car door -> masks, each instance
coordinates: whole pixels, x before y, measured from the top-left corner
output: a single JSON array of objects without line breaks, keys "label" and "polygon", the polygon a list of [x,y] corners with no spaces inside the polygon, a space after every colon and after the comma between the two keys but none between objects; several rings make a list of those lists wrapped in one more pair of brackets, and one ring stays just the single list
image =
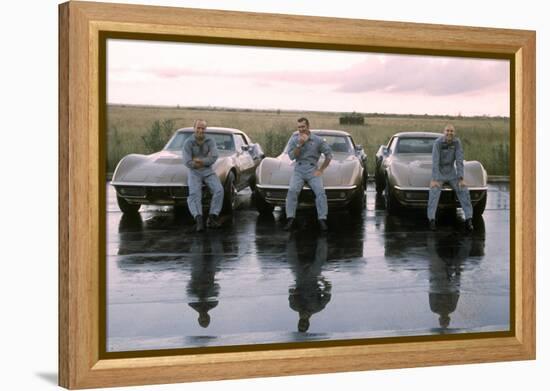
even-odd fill
[{"label": "car door", "polygon": [[239,178],[237,178],[237,187],[239,190],[247,186],[248,186],[251,177],[254,173],[255,169],[254,161],[251,155],[247,149],[249,146],[245,138],[240,134],[235,134],[233,135],[235,143],[237,160],[237,167],[240,173]]}]

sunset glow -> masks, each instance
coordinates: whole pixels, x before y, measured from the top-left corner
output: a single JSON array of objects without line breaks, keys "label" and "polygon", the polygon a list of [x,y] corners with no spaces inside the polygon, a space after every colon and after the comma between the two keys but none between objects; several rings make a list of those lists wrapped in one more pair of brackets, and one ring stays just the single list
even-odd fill
[{"label": "sunset glow", "polygon": [[220,45],[151,42],[123,40],[108,40],[107,99],[109,103],[150,105],[228,107],[235,108],[393,113],[509,116],[509,61],[495,60],[312,50],[267,48]]}]

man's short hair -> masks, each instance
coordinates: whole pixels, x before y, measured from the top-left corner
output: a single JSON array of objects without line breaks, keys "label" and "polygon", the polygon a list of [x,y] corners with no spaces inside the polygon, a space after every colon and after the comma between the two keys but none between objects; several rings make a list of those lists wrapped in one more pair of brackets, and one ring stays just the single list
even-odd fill
[{"label": "man's short hair", "polygon": [[207,121],[203,119],[197,119],[194,121],[193,128],[196,129],[198,123],[200,122],[204,122],[205,124],[206,125],[207,125]]},{"label": "man's short hair", "polygon": [[309,125],[309,120],[307,118],[303,117],[300,118],[296,121],[299,122],[305,122],[308,127],[309,127],[310,123]]}]

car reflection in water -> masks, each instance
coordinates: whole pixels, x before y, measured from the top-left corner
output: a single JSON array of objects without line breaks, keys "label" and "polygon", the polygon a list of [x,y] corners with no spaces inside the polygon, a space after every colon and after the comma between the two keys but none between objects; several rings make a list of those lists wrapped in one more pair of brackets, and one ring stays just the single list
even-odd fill
[{"label": "car reflection in water", "polygon": [[186,290],[188,305],[198,313],[198,324],[205,329],[210,325],[211,319],[209,311],[217,306],[220,288],[215,275],[221,268],[219,263],[236,259],[238,252],[238,243],[221,230],[211,231],[197,235],[187,221],[169,214],[160,214],[152,216],[143,222],[141,214],[122,214],[119,225],[119,236],[118,255],[123,257],[117,260],[120,271],[163,276],[176,274],[182,278],[189,278]]},{"label": "car reflection in water", "polygon": [[398,273],[407,270],[416,272],[420,277],[429,280],[428,301],[430,309],[433,313],[438,315],[438,327],[433,330],[443,334],[449,329],[451,321],[451,315],[457,308],[460,296],[461,279],[464,271],[472,271],[479,268],[479,263],[484,258],[485,240],[485,225],[482,217],[477,219],[474,232],[469,233],[464,231],[462,222],[456,215],[445,216],[445,227],[435,232],[428,231],[425,222],[420,218],[412,219],[408,216],[402,217],[386,216],[385,225],[385,256],[391,270]]},{"label": "car reflection in water", "polygon": [[[311,317],[325,309],[332,298],[332,284],[323,272],[353,273],[365,266],[364,250],[365,230],[364,216],[350,216],[346,211],[329,215],[328,223],[330,228],[329,234],[322,234],[318,232],[315,214],[304,212],[300,217],[295,229],[290,233],[283,231],[284,220],[278,215],[261,215],[257,218],[255,230],[256,253],[263,272],[268,275],[274,269],[279,271],[283,268],[288,268],[294,277],[289,289],[288,301],[290,309],[298,313],[297,329],[301,334],[309,330]],[[320,328],[330,328],[330,324]],[[316,337],[322,336],[316,333]],[[313,333],[309,337],[314,338]]]},{"label": "car reflection in water", "polygon": [[292,271],[295,276],[295,284],[289,288],[289,307],[299,313],[298,332],[305,332],[309,329],[311,316],[316,313],[322,311],[331,299],[331,283],[321,275],[323,265],[327,260],[328,255],[327,238],[323,236],[312,237],[307,234],[293,234],[287,244],[287,257]]},{"label": "car reflection in water", "polygon": [[471,234],[465,233],[460,211],[453,216],[443,216],[437,232],[428,231],[424,210],[412,215],[389,216],[373,192],[368,195],[368,207],[361,215],[353,216],[346,212],[329,215],[329,231],[325,236],[318,231],[315,212],[302,211],[294,232],[284,232],[284,213],[278,209],[268,215],[259,215],[251,204],[250,192],[243,195],[238,212],[229,217],[221,229],[195,234],[192,221],[180,218],[165,207],[147,207],[139,214],[121,214],[116,207],[114,191],[110,190],[107,219],[107,341],[109,351],[115,351],[354,339],[494,331],[509,330],[509,211],[495,206],[501,192],[504,206],[507,201],[505,191],[493,188],[484,220],[475,221],[475,231]]},{"label": "car reflection in water", "polygon": [[[121,216],[118,227],[119,239],[121,241],[127,241],[130,237],[130,241],[134,241],[139,242],[139,239],[141,239],[141,233],[143,229],[143,222],[142,218],[140,214],[125,214]],[[125,255],[120,253],[120,247],[118,253],[120,255]]]},{"label": "car reflection in water", "polygon": [[192,230],[185,220],[175,217],[170,214],[160,213],[144,220],[141,214],[137,213],[133,214],[122,214],[118,225],[119,239],[117,254],[121,256],[136,255],[130,259],[144,257],[150,261],[154,260],[157,261],[163,260],[163,255],[174,255],[183,251],[188,252],[190,245],[189,241],[182,241],[180,236]]}]

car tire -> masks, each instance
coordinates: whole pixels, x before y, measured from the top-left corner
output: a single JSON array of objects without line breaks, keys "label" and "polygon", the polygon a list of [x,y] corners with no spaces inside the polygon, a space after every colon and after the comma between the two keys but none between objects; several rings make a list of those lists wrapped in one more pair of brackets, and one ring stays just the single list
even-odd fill
[{"label": "car tire", "polygon": [[362,180],[363,178],[362,186],[365,191],[367,190],[368,180],[368,173],[366,164],[364,165],[363,176]]},{"label": "car tire", "polygon": [[485,208],[486,208],[487,198],[487,194],[486,194],[482,197],[481,201],[480,199],[473,208],[473,214],[475,218],[480,218],[484,212]]},{"label": "car tire", "polygon": [[192,216],[187,205],[183,204],[176,204],[178,205],[174,205],[173,210],[174,216],[178,218],[188,218],[192,217]]},{"label": "car tire", "polygon": [[254,194],[256,187],[256,180],[255,176],[254,176],[249,179],[248,184],[250,189]]},{"label": "car tire", "polygon": [[399,204],[396,198],[391,189],[391,186],[389,182],[389,180],[386,176],[385,183],[384,193],[385,205],[386,209],[389,215],[395,215],[399,208]]},{"label": "car tire", "polygon": [[224,196],[222,209],[222,213],[227,214],[232,214],[236,207],[237,194],[237,190],[235,186],[235,174],[231,171],[228,175],[225,182],[224,189]]},{"label": "car tire", "polygon": [[260,193],[257,189],[253,192],[253,201],[255,206],[257,210],[261,215],[265,215],[270,214],[274,211],[274,206],[268,203]]},{"label": "car tire", "polygon": [[136,204],[138,205],[128,203],[124,198],[117,195],[117,203],[120,209],[123,213],[130,214],[134,214],[138,213],[141,206],[141,204]]},{"label": "car tire", "polygon": [[384,192],[385,188],[385,179],[383,175],[381,175],[380,171],[380,167],[378,166],[375,171],[375,184],[376,192],[377,194],[381,194]]},{"label": "car tire", "polygon": [[364,209],[366,203],[366,199],[365,192],[361,187],[361,191],[356,194],[350,202],[348,206],[348,211],[352,216],[356,216],[361,215]]}]

